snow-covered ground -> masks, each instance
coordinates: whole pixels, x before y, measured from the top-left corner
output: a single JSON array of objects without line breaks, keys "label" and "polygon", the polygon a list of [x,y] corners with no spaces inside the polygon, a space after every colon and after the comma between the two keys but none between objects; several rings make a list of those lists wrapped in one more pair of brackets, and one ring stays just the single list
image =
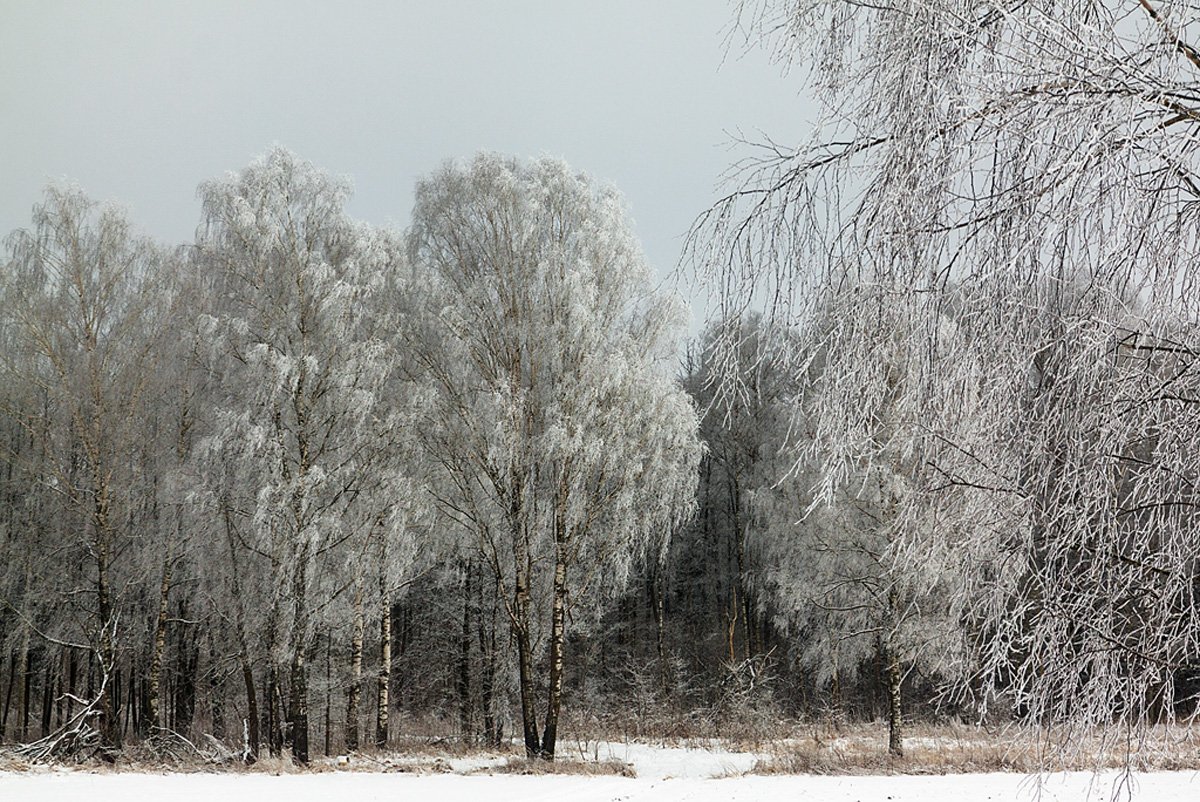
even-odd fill
[{"label": "snow-covered ground", "polygon": [[615,760],[631,764],[639,779],[689,779],[718,778],[745,773],[764,755],[754,753],[729,751],[717,746],[667,747],[635,742],[600,741],[587,743],[572,750],[569,745],[564,749],[560,747],[560,752],[565,758],[588,760]]},{"label": "snow-covered ground", "polygon": [[[661,747],[638,743],[592,742],[575,746],[576,755],[563,750],[562,756],[587,760],[614,759],[632,764],[639,775],[635,779],[607,776],[471,774],[502,762],[505,758],[450,758],[439,762],[442,773],[335,771],[274,775],[257,772],[169,774],[126,773],[37,768],[28,772],[0,772],[0,802],[135,802],[142,799],[175,802],[326,802],[395,802],[399,800],[433,800],[437,802],[469,802],[511,800],[523,802],[651,802],[737,802],[753,800],[802,800],[806,802],[997,802],[1036,799],[1053,802],[1113,799],[1114,792],[1132,790],[1132,799],[1148,802],[1194,802],[1200,798],[1200,774],[1193,772],[1159,772],[1134,775],[1129,786],[1119,786],[1121,774],[1059,773],[1037,780],[1018,774],[991,774],[899,776],[743,776],[759,755],[712,748]],[[389,762],[394,770],[410,762]]]},{"label": "snow-covered ground", "polygon": [[[561,776],[339,773],[272,775],[256,774],[100,774],[65,772],[0,775],[0,800],[7,802],[132,802],[139,800],[168,800],[172,802],[264,802],[271,799],[292,802],[395,802],[399,800],[433,800],[437,802],[477,802],[481,800],[519,800],[523,802],[634,802],[640,801],[735,802],[754,800],[802,800],[806,802],[974,802],[1035,799],[1038,784],[1017,774],[990,774],[930,776],[751,776],[717,779],[679,779]],[[1193,802],[1200,797],[1200,782],[1193,772],[1163,772],[1135,777],[1133,799],[1151,802]],[[1097,779],[1086,773],[1051,775],[1041,783],[1041,801],[1062,802],[1069,800],[1106,800],[1112,797],[1114,774]]]}]

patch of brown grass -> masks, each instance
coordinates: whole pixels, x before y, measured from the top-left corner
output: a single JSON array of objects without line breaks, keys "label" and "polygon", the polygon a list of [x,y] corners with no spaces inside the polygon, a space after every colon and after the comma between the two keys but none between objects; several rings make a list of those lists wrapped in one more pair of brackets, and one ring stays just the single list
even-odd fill
[{"label": "patch of brown grass", "polygon": [[906,734],[903,757],[888,754],[886,725],[878,723],[839,727],[837,732],[815,730],[807,737],[776,742],[768,747],[768,756],[757,763],[750,773],[759,774],[944,774],[998,772],[1033,773],[1070,770],[1085,771],[1128,768],[1141,771],[1200,769],[1200,731],[1184,726],[1154,728],[1136,737],[1120,738],[1112,734],[1040,731],[1016,728],[993,730],[964,725],[916,725]]},{"label": "patch of brown grass", "polygon": [[25,758],[0,750],[0,772],[26,772],[30,771],[34,768],[33,764]]},{"label": "patch of brown grass", "polygon": [[522,758],[512,758],[498,766],[480,770],[476,773],[516,774],[521,775],[552,775],[619,776],[633,778],[637,776],[633,766],[628,763],[613,759],[595,761],[591,760],[578,760],[557,758],[551,761]]}]

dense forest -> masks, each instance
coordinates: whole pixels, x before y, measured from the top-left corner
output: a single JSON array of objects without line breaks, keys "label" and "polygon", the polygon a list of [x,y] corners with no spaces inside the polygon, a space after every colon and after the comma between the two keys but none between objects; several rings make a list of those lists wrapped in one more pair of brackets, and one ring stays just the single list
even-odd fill
[{"label": "dense forest", "polygon": [[679,298],[654,286],[620,193],[559,161],[482,154],[421,179],[405,231],[369,226],[346,215],[349,184],[277,146],[243,170],[202,184],[195,240],[177,248],[146,240],[120,210],[57,184],[36,204],[28,227],[9,235],[0,268],[0,739],[44,759],[207,738],[249,762],[266,752],[295,759],[389,745],[405,734],[437,735],[476,745],[520,740],[528,757],[553,759],[561,733],[576,730],[679,736],[773,736],[794,720],[879,720],[899,756],[906,722],[923,717],[1124,730],[1194,717],[1200,681],[1200,498],[1200,295],[1196,291],[1196,50],[1187,43],[1191,27],[1149,4],[971,5],[938,1],[910,7],[769,2],[738,4],[739,28],[786,60],[811,59],[825,115],[808,145],[761,144],[733,170],[728,192],[699,217],[687,240],[683,268],[710,297],[713,317],[691,342]]}]

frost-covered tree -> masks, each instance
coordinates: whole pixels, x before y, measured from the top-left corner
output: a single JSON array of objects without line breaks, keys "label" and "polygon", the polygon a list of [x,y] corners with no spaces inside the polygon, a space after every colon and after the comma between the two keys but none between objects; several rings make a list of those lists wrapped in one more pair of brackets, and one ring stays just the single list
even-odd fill
[{"label": "frost-covered tree", "polygon": [[[231,569],[253,559],[264,582],[266,613],[261,636],[245,632],[243,648],[260,638],[271,651],[267,689],[268,722],[278,721],[275,711],[284,704],[277,664],[287,662],[286,739],[299,762],[309,760],[308,659],[318,612],[340,593],[336,566],[353,549],[376,556],[389,541],[407,532],[407,497],[410,485],[393,447],[408,419],[390,404],[397,358],[388,321],[376,298],[402,263],[397,239],[351,221],[344,212],[349,186],[278,147],[241,172],[201,185],[205,219],[197,244],[201,269],[212,272],[212,305],[202,323],[202,335],[211,346],[211,362],[220,379],[212,405],[211,430],[200,445],[199,462],[225,533]],[[386,561],[404,557],[394,552],[384,551],[377,577],[395,574]],[[235,595],[248,590],[248,578],[234,574]]]},{"label": "frost-covered tree", "polygon": [[[673,529],[692,509],[699,453],[696,415],[688,398],[666,373],[679,323],[670,300],[650,291],[648,271],[618,193],[550,158],[526,163],[494,155],[480,155],[467,165],[449,164],[418,185],[410,245],[416,268],[437,279],[424,365],[437,392],[424,431],[444,474],[438,490],[439,507],[471,537],[494,575],[516,646],[524,741],[527,755],[553,759],[560,710],[568,619],[582,620],[620,589],[639,558],[660,551]],[[538,664],[544,647],[548,666],[544,731],[538,734]]]},{"label": "frost-covered tree", "polygon": [[[925,420],[910,417],[910,394],[923,392],[910,370],[922,357],[908,351],[909,340],[881,335],[906,328],[905,307],[896,297],[859,288],[841,305],[829,307],[809,336],[822,346],[813,350],[797,332],[776,336],[775,350],[785,341],[788,355],[772,359],[772,352],[756,348],[757,357],[776,367],[802,354],[806,365],[792,375],[793,389],[772,408],[779,421],[772,431],[787,434],[777,441],[772,463],[760,471],[762,484],[755,494],[755,544],[765,583],[778,612],[798,634],[800,655],[819,686],[830,685],[837,705],[840,687],[867,664],[878,664],[888,699],[889,752],[903,754],[902,679],[917,666],[927,673],[951,673],[962,650],[961,628],[950,610],[950,588],[958,571],[943,550],[916,555],[912,544],[932,530],[941,543],[952,539],[928,493],[928,467],[922,460],[936,436]],[[943,339],[954,336],[953,325],[947,320],[938,334]],[[972,399],[960,395],[954,402],[967,410]]]},{"label": "frost-covered tree", "polygon": [[[23,475],[28,516],[24,523],[25,601],[41,596],[45,604],[64,605],[71,613],[54,615],[39,634],[44,643],[70,648],[80,644],[91,652],[96,666],[95,698],[87,705],[95,714],[82,723],[97,730],[101,747],[110,755],[121,746],[122,732],[114,702],[119,653],[129,621],[122,618],[124,596],[136,580],[129,550],[144,519],[139,515],[149,489],[140,480],[153,435],[142,428],[150,401],[148,394],[160,352],[165,318],[158,306],[166,257],[151,243],[134,235],[124,215],[115,208],[97,205],[76,189],[52,187],[34,211],[32,227],[11,236],[2,281],[4,339],[8,347],[0,360],[4,383],[12,389],[0,414],[22,437],[7,444],[4,460]],[[27,628],[33,622],[31,609],[17,610]],[[37,549],[49,552],[33,563]]]},{"label": "frost-covered tree", "polygon": [[[1196,423],[1192,383],[1197,293],[1195,102],[1198,70],[1195,10],[1176,2],[1120,4],[1109,0],[974,6],[943,2],[881,5],[767,0],[738,6],[743,27],[789,62],[811,58],[813,88],[824,112],[810,143],[791,148],[768,143],[745,161],[738,185],[699,221],[693,254],[730,317],[757,306],[812,333],[810,354],[823,353],[847,380],[823,391],[810,448],[796,451],[796,462],[817,455],[817,494],[832,503],[854,483],[856,466],[901,456],[900,471],[932,518],[904,533],[907,561],[950,550],[964,570],[950,600],[978,657],[959,685],[982,704],[1002,694],[1033,722],[1141,723],[1175,709],[1174,681],[1196,661],[1193,555],[1200,539],[1192,514],[1190,442]],[[880,353],[899,352],[903,391],[890,406],[905,426],[883,451],[863,421],[893,389]],[[815,327],[829,309],[871,324]]]}]

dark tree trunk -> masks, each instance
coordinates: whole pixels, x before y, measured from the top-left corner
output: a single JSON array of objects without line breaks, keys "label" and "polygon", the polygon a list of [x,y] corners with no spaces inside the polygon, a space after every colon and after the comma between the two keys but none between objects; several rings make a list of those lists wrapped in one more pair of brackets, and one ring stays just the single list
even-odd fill
[{"label": "dark tree trunk", "polygon": [[225,683],[224,673],[220,670],[218,654],[216,648],[213,630],[209,629],[206,635],[208,658],[208,690],[212,735],[217,739],[223,741],[227,735],[224,711]]},{"label": "dark tree trunk", "polygon": [[45,664],[44,681],[42,691],[41,724],[41,738],[51,733],[51,719],[53,708],[53,701],[55,693],[55,683],[53,667],[54,662],[46,650],[44,660]]},{"label": "dark tree trunk", "polygon": [[20,713],[19,742],[26,742],[30,741],[29,734],[30,706],[32,694],[32,662],[27,645],[22,651],[21,671],[22,691]]},{"label": "dark tree trunk", "polygon": [[665,700],[670,698],[673,690],[672,686],[671,669],[666,649],[665,606],[664,569],[660,563],[655,569],[652,582],[654,615],[656,631],[656,647],[659,670],[660,687]]},{"label": "dark tree trunk", "polygon": [[28,740],[27,722],[28,718],[29,670],[29,646],[30,632],[29,627],[22,627],[22,637],[20,646],[15,656],[16,662],[10,680],[10,694],[14,683],[18,686],[20,693],[17,705],[18,722],[15,728],[18,742],[24,742]]},{"label": "dark tree trunk", "polygon": [[68,720],[74,715],[74,699],[76,695],[78,662],[75,648],[68,648],[69,657],[67,686],[66,705],[65,715]]},{"label": "dark tree trunk", "polygon": [[134,733],[141,735],[141,720],[139,706],[139,667],[131,660],[129,667],[125,706],[125,721],[122,731],[123,735],[128,734],[131,728]]},{"label": "dark tree trunk", "polygon": [[268,747],[272,757],[278,757],[282,750],[283,740],[280,716],[280,704],[279,673],[278,667],[272,659],[267,671],[266,690],[267,695],[265,711]]},{"label": "dark tree trunk", "polygon": [[119,665],[113,674],[112,687],[112,702],[114,714],[115,725],[119,733],[123,734],[121,727],[121,719],[124,708],[124,680],[125,674]]},{"label": "dark tree trunk", "polygon": [[247,701],[247,717],[244,723],[244,737],[245,741],[243,759],[248,765],[257,761],[261,742],[259,710],[252,666],[250,656],[239,562],[235,544],[236,540],[231,510],[226,499],[222,498],[221,509],[225,532],[230,564],[234,601],[234,620],[239,651],[238,655]]},{"label": "dark tree trunk", "polygon": [[291,643],[291,659],[289,676],[290,692],[288,715],[293,759],[300,764],[306,764],[310,761],[309,744],[309,721],[306,654],[307,644],[308,610],[306,593],[307,589],[307,570],[310,557],[307,547],[302,547],[297,557],[292,583],[293,603],[293,623]]},{"label": "dark tree trunk", "polygon": [[746,534],[744,526],[739,529],[737,536],[736,552],[738,575],[738,585],[742,606],[744,653],[747,660],[759,651],[760,647],[756,639],[756,630],[753,603],[749,589],[749,580],[746,568],[745,545]]},{"label": "dark tree trunk", "polygon": [[463,607],[459,645],[457,687],[459,702],[459,718],[460,736],[465,744],[472,744],[473,736],[471,725],[471,696],[470,689],[471,669],[470,656],[472,623],[471,619],[473,602],[472,585],[473,565],[469,560],[464,566]]},{"label": "dark tree trunk", "polygon": [[266,737],[271,756],[277,757],[281,754],[284,742],[283,725],[281,714],[282,704],[279,665],[275,657],[277,653],[278,639],[279,602],[278,597],[273,602],[266,621],[266,650],[268,657],[267,677],[265,684],[266,697],[265,702]]},{"label": "dark tree trunk", "polygon": [[[110,527],[108,485],[100,464],[99,454],[94,450],[89,455],[92,471],[94,502],[92,512],[93,539],[92,544],[96,570],[97,622],[97,654],[102,680],[100,689],[99,722],[100,741],[106,756],[110,757],[121,748],[121,735],[117,720],[118,708],[114,703],[114,694],[118,693],[119,681],[114,681],[113,673],[116,669],[116,618],[110,576],[112,533]],[[95,442],[99,442],[100,422],[94,419],[93,426],[97,436]]]},{"label": "dark tree trunk", "polygon": [[493,594],[490,621],[485,621],[482,614],[483,604],[482,580],[479,584],[479,603],[478,638],[481,656],[480,687],[480,704],[482,712],[484,736],[490,746],[499,747],[501,739],[501,733],[494,711],[494,683],[496,660],[496,634],[497,600],[499,596],[499,587],[497,582]]},{"label": "dark tree trunk", "polygon": [[541,744],[538,730],[536,704],[536,684],[529,613],[530,595],[529,583],[532,570],[532,563],[525,537],[525,525],[522,514],[523,495],[519,481],[514,489],[508,517],[513,540],[513,560],[514,574],[513,597],[508,613],[518,655],[518,676],[524,745],[527,759],[534,759],[540,756]]},{"label": "dark tree trunk", "polygon": [[101,674],[100,686],[99,727],[101,744],[109,754],[120,749],[122,739],[118,725],[114,699],[119,682],[114,676],[115,668],[115,646],[113,632],[116,623],[108,586],[107,557],[97,559],[103,566],[102,579],[98,581],[98,590],[101,628],[98,653],[98,669]]},{"label": "dark tree trunk", "polygon": [[17,667],[17,652],[14,651],[9,653],[9,668],[7,680],[7,686],[3,708],[2,712],[0,712],[0,742],[4,741],[7,731],[7,724],[15,686],[18,674]]},{"label": "dark tree trunk", "polygon": [[[67,695],[65,687],[68,673],[68,663],[72,649],[68,647],[60,648],[57,664],[58,687],[54,702],[54,717],[53,728],[56,729],[61,726],[65,720],[64,715],[64,709]],[[0,728],[0,740],[2,740],[2,728]]]},{"label": "dark tree trunk", "polygon": [[[194,627],[183,627],[178,640],[178,668],[176,673],[177,679],[173,702],[173,730],[186,735],[194,721],[199,662],[199,645]],[[180,619],[187,619],[188,611],[186,606],[180,606]]]},{"label": "dark tree trunk", "polygon": [[539,757],[541,747],[538,730],[535,697],[536,692],[531,637],[529,630],[527,579],[523,572],[519,572],[516,580],[514,597],[512,626],[518,654],[518,673],[524,744],[527,758],[532,759]]},{"label": "dark tree trunk", "polygon": [[326,629],[326,666],[325,689],[324,734],[324,747],[323,752],[326,757],[330,756],[331,752],[332,696],[333,692],[332,683],[332,629]]},{"label": "dark tree trunk", "polygon": [[350,647],[350,681],[347,693],[346,748],[350,751],[356,751],[359,747],[359,702],[362,684],[363,656],[363,647],[365,628],[364,592],[362,579],[356,581],[353,603],[354,616]]},{"label": "dark tree trunk", "polygon": [[536,711],[534,698],[535,690],[534,685],[532,652],[529,633],[522,628],[517,630],[515,636],[518,653],[518,664],[524,743],[527,757],[531,759],[538,757],[540,752],[540,743],[536,718]]},{"label": "dark tree trunk", "polygon": [[310,761],[309,748],[309,732],[306,663],[306,658],[302,646],[294,652],[290,669],[290,685],[289,716],[292,741],[292,751],[293,759],[301,764],[306,764]]}]

